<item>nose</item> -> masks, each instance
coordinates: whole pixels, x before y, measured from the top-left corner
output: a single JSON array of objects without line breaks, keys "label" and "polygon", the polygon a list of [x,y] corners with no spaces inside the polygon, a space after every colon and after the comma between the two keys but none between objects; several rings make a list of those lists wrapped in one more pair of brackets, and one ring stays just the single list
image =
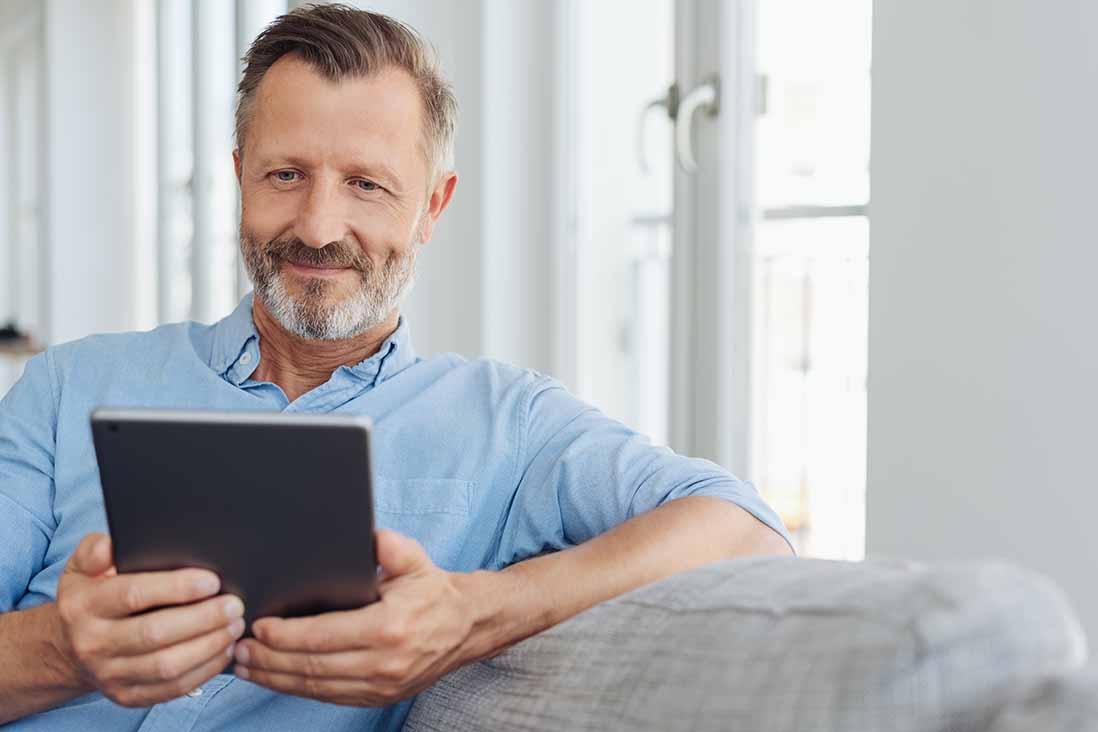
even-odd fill
[{"label": "nose", "polygon": [[314,180],[303,202],[295,227],[298,238],[307,246],[319,249],[333,242],[344,240],[348,232],[342,204],[337,186],[322,180]]}]

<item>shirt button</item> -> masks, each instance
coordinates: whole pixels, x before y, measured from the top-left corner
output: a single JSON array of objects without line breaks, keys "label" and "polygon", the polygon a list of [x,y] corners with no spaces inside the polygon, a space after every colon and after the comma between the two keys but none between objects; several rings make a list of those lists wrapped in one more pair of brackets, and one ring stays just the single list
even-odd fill
[{"label": "shirt button", "polygon": [[239,359],[240,364],[247,365],[251,362],[252,358],[250,352],[245,352]]},{"label": "shirt button", "polygon": [[204,692],[202,688],[198,687],[187,693],[187,696],[195,698],[202,696]]}]

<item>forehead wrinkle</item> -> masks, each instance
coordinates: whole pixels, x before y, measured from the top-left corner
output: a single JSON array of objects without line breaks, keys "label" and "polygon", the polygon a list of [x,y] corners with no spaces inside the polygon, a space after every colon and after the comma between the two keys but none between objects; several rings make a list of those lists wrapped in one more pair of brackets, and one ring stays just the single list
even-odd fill
[{"label": "forehead wrinkle", "polygon": [[[408,189],[418,177],[421,169],[429,175],[429,156],[424,144],[425,110],[420,92],[413,78],[400,68],[384,68],[365,76],[354,76],[337,81],[325,79],[300,59],[289,57],[277,61],[260,82],[245,144],[257,153],[255,157],[264,164],[294,157],[297,164],[313,161],[318,166],[327,162],[340,172],[385,177],[391,189]],[[357,144],[346,146],[343,151],[333,148],[342,140],[357,140]]]}]

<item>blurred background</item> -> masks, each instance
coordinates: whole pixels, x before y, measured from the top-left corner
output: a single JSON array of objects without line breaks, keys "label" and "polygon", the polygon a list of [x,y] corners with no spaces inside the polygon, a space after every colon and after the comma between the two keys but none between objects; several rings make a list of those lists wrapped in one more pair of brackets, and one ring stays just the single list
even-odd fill
[{"label": "blurred background", "polygon": [[[999,556],[1055,575],[1098,631],[1098,591],[1093,588],[1095,482],[1089,460],[1095,397],[1093,189],[1098,121],[1098,6],[1085,0],[828,0],[391,0],[351,3],[405,20],[435,44],[460,101],[456,196],[421,259],[417,286],[405,310],[420,354],[450,351],[502,359],[557,376],[578,395],[660,443],[719,462],[755,484],[786,520],[803,555],[845,559],[889,554],[931,560]],[[0,387],[4,392],[36,349],[96,332],[147,328],[184,318],[210,322],[228,313],[249,286],[237,257],[238,195],[231,162],[234,91],[243,52],[265,23],[299,3],[283,0],[0,0],[0,261]]]}]

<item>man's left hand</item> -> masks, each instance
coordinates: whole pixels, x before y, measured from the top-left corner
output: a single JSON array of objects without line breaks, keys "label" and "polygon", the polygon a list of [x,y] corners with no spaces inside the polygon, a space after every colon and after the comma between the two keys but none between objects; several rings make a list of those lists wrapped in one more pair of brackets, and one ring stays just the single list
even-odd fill
[{"label": "man's left hand", "polygon": [[474,612],[473,599],[463,595],[456,575],[435,567],[419,543],[394,531],[377,530],[377,556],[383,570],[379,586],[380,600],[363,608],[294,619],[262,618],[253,623],[255,638],[242,640],[236,645],[236,675],[273,690],[333,703],[358,706],[386,706],[418,693],[464,662],[462,649],[473,630]]}]

